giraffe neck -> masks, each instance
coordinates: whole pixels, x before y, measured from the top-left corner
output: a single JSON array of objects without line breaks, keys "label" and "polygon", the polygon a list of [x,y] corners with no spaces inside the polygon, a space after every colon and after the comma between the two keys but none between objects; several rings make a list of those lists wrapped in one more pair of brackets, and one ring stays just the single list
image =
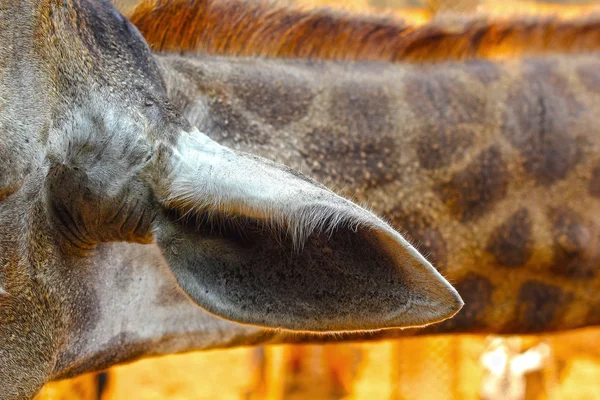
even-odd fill
[{"label": "giraffe neck", "polygon": [[596,122],[600,107],[600,60],[597,55],[540,57],[510,62],[479,61],[430,65],[338,64],[218,58],[164,58],[160,60],[171,97],[200,130],[230,146],[266,156],[302,170],[387,217],[418,246],[459,290],[467,305],[457,317],[421,332],[468,332],[525,333],[553,331],[600,324],[600,274],[600,136]]}]

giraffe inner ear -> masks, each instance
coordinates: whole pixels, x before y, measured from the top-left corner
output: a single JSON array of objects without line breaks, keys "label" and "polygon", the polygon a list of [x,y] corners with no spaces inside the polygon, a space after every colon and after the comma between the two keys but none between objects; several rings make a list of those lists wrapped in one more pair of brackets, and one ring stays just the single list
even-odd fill
[{"label": "giraffe inner ear", "polygon": [[313,331],[340,331],[419,326],[443,320],[455,314],[463,306],[459,295],[437,271],[393,229],[371,213],[333,193],[311,179],[264,159],[230,150],[201,136],[185,139],[174,152],[173,169],[164,183],[168,196],[160,199],[166,208],[157,223],[156,240],[180,285],[191,298],[204,308],[227,319],[266,327]]}]

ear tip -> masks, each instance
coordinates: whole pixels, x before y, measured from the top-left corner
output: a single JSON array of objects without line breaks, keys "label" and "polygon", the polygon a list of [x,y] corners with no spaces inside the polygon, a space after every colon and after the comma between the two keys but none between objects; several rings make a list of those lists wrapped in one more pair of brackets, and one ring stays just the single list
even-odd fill
[{"label": "ear tip", "polygon": [[[375,236],[380,244],[385,248],[395,263],[403,272],[413,296],[414,300],[419,299],[420,305],[416,308],[423,309],[418,312],[410,312],[425,325],[440,322],[457,314],[463,307],[464,303],[459,293],[433,265],[423,257],[419,251],[415,248],[395,230],[387,226],[375,232]],[[422,312],[422,315],[414,315]]]},{"label": "ear tip", "polygon": [[414,311],[410,314],[418,315],[425,320],[423,326],[440,322],[453,317],[463,308],[464,302],[460,294],[442,275],[438,273],[432,276],[428,282],[422,282],[423,286],[413,288],[415,297],[423,299],[418,311]]},{"label": "ear tip", "polygon": [[386,328],[420,328],[425,326],[439,323],[455,316],[464,307],[464,302],[458,293],[450,286],[450,290],[443,290],[443,293],[438,293],[418,302],[414,302],[401,314],[392,317],[388,322]]},{"label": "ear tip", "polygon": [[445,306],[446,315],[444,319],[450,318],[457,314],[463,307],[465,303],[460,295],[456,289],[448,284],[446,299],[445,303],[446,307]]},{"label": "ear tip", "polygon": [[428,324],[440,322],[453,317],[463,308],[464,302],[458,291],[447,282],[443,282],[444,288],[435,295],[437,296],[432,296],[432,304],[428,307],[432,310],[431,314],[432,320]]}]

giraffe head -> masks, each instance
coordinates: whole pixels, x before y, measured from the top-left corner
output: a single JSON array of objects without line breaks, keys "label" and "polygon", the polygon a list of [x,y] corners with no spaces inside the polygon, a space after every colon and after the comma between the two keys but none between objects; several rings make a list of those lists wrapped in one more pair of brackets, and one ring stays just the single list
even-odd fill
[{"label": "giraffe head", "polygon": [[[404,238],[374,214],[341,197],[306,176],[265,159],[221,146],[194,128],[171,106],[150,50],[135,28],[105,1],[10,0],[0,14],[0,121],[2,162],[0,168],[0,397],[4,399],[27,398],[45,381],[82,361],[76,357],[82,337],[112,318],[123,322],[109,326],[120,331],[110,333],[125,346],[124,334],[148,330],[117,314],[106,315],[102,302],[144,304],[143,292],[124,300],[128,294],[127,285],[150,279],[157,270],[173,273],[186,299],[225,319],[263,327],[316,332],[336,332],[425,325],[451,317],[463,306],[458,293]],[[98,271],[107,268],[129,270],[139,258],[166,268],[142,271],[139,278],[108,287],[97,281]]]}]

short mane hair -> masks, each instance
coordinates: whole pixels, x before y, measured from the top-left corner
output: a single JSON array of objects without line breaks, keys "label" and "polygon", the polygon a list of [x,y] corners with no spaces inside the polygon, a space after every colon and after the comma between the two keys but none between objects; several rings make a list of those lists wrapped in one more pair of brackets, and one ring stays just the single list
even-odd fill
[{"label": "short mane hair", "polygon": [[279,6],[259,1],[235,0],[145,0],[130,14],[130,19],[139,29],[155,52],[160,52],[265,57],[341,60],[414,61],[435,61],[479,58],[503,58],[525,54],[560,52],[570,53],[594,51],[600,48],[600,13],[566,19],[555,17],[525,17],[497,18],[477,16],[467,17],[439,18],[420,25],[389,15],[358,14],[325,8],[308,10],[300,8]]}]

